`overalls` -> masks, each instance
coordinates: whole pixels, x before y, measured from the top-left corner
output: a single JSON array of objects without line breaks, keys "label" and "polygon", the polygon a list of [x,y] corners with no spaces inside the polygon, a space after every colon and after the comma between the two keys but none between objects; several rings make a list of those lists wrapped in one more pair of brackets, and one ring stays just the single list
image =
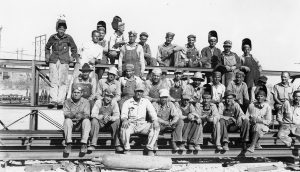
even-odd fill
[{"label": "overalls", "polygon": [[121,110],[122,110],[122,106],[125,101],[133,97],[134,95],[134,91],[136,87],[137,83],[136,85],[136,81],[134,77],[132,80],[126,80],[126,82],[125,86],[124,86],[120,89],[122,90],[121,99],[119,103],[120,109]]},{"label": "overalls", "polygon": [[[231,55],[224,55],[224,60],[223,62],[225,66],[230,66],[228,67],[236,66],[237,62],[235,57],[234,54],[229,54]],[[227,87],[231,80],[232,82],[235,78],[235,72],[233,71],[227,71],[225,74],[225,86]]]},{"label": "overalls", "polygon": [[190,67],[200,67],[199,62],[197,62],[197,61],[199,57],[199,51],[194,47],[190,48],[187,48],[186,56],[189,61],[188,62],[187,66]]},{"label": "overalls", "polygon": [[[134,66],[134,71],[136,76],[140,76],[141,72],[141,66],[139,57],[137,51],[138,46],[136,44],[136,48],[132,50],[127,50],[127,49],[125,44],[125,54],[123,58],[122,65],[122,70],[124,73],[126,64],[133,64]],[[140,57],[143,58],[145,57]]]}]

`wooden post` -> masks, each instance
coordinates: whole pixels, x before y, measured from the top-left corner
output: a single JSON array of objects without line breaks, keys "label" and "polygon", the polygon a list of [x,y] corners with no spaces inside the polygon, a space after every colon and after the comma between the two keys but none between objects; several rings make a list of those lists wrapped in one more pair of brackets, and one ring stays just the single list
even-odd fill
[{"label": "wooden post", "polygon": [[37,66],[35,66],[35,105],[38,105],[39,99],[39,72],[36,70]]},{"label": "wooden post", "polygon": [[31,100],[31,106],[35,106],[36,105],[35,102],[36,102],[35,98],[36,82],[36,73],[35,64],[35,60],[32,60],[32,66],[31,79],[32,83],[31,81],[31,89],[30,98],[31,96],[30,102]]},{"label": "wooden post", "polygon": [[38,130],[38,110],[32,110],[31,115],[30,113],[30,118],[29,129],[32,130]]}]

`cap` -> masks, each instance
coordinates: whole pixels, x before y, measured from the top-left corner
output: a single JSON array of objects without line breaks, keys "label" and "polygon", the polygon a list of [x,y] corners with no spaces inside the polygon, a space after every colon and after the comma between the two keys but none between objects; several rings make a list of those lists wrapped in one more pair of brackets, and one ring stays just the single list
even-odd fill
[{"label": "cap", "polygon": [[258,79],[258,81],[260,81],[264,83],[267,83],[268,78],[267,77],[263,75],[264,76],[260,76]]},{"label": "cap", "polygon": [[169,94],[169,90],[165,89],[160,89],[162,90],[159,90],[160,97],[169,97],[170,95]]},{"label": "cap", "polygon": [[80,84],[72,84],[72,92],[76,90],[81,91],[82,91],[82,88]]},{"label": "cap", "polygon": [[131,70],[129,71],[134,70],[134,65],[132,64],[126,64],[125,69],[126,70],[128,71]]},{"label": "cap", "polygon": [[242,40],[242,47],[241,47],[243,51],[244,46],[247,45],[251,48],[252,48],[252,44],[250,39],[248,38],[246,38]]},{"label": "cap", "polygon": [[200,72],[196,72],[192,78],[191,79],[195,80],[199,80],[204,81],[203,76],[204,75]]},{"label": "cap", "polygon": [[178,68],[174,71],[174,74],[179,73],[183,73],[183,70]]},{"label": "cap", "polygon": [[167,32],[166,35],[166,37],[174,37],[175,35],[175,34],[171,32]]},{"label": "cap", "polygon": [[143,32],[139,35],[142,36],[149,37],[149,35],[145,32]]},{"label": "cap", "polygon": [[134,31],[132,30],[128,32],[128,33],[129,36],[134,35],[132,36],[137,36],[137,33]]},{"label": "cap", "polygon": [[227,46],[231,47],[232,46],[232,42],[230,40],[226,40],[223,45],[223,46]]},{"label": "cap", "polygon": [[152,72],[153,74],[160,75],[162,74],[162,70],[159,68],[154,68]]},{"label": "cap", "polygon": [[60,19],[58,19],[56,23],[56,30],[62,26],[66,29],[67,29],[67,27],[66,20]]},{"label": "cap", "polygon": [[236,97],[236,94],[230,90],[226,90],[224,94],[224,98],[230,95],[232,95],[232,96]]},{"label": "cap", "polygon": [[190,36],[189,34],[187,38],[189,39],[190,38],[195,38],[196,40],[196,36],[193,34],[190,34]]},{"label": "cap", "polygon": [[135,89],[135,91],[144,91],[145,89],[145,88],[144,84],[138,84]]},{"label": "cap", "polygon": [[91,69],[89,64],[85,63],[84,64],[81,69],[78,69],[82,72],[86,72],[86,71],[90,72],[94,70],[92,69]]},{"label": "cap", "polygon": [[108,71],[108,73],[115,74],[113,75],[118,75],[118,71],[116,67],[110,67]]},{"label": "cap", "polygon": [[236,75],[240,75],[245,76],[245,73],[244,72],[239,70],[239,71],[236,72]]},{"label": "cap", "polygon": [[110,96],[114,96],[114,95],[110,89],[105,89],[104,92],[105,95]]},{"label": "cap", "polygon": [[218,42],[218,35],[216,31],[215,30],[211,30],[208,34],[208,40],[212,39],[216,39]]}]

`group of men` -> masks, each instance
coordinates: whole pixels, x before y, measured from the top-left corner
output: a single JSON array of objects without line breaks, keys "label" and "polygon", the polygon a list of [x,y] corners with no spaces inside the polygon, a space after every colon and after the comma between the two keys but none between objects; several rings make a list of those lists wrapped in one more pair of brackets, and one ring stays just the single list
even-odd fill
[{"label": "group of men", "polygon": [[[200,151],[203,143],[203,130],[207,128],[212,134],[212,139],[216,146],[217,150],[229,150],[229,144],[228,132],[240,132],[243,149],[253,153],[255,148],[261,148],[258,141],[269,129],[272,114],[271,99],[274,99],[277,118],[281,125],[278,136],[289,147],[293,148],[294,141],[287,135],[291,133],[300,137],[298,126],[300,122],[299,114],[300,92],[289,81],[290,74],[284,71],[281,76],[282,81],[274,86],[272,90],[266,87],[267,77],[260,75],[261,67],[258,62],[250,53],[252,46],[250,39],[246,38],[242,41],[243,55],[239,57],[236,53],[230,51],[232,44],[230,40],[224,42],[224,52],[215,47],[218,40],[217,31],[210,31],[208,37],[209,46],[200,51],[195,47],[196,35],[188,35],[188,43],[183,47],[171,44],[175,34],[167,32],[165,43],[159,46],[156,59],[152,57],[149,46],[146,42],[149,35],[144,32],[140,34],[140,42],[136,44],[137,32],[129,31],[129,42],[124,37],[124,25],[121,18],[117,16],[113,19],[112,26],[115,31],[108,42],[104,39],[106,32],[106,23],[102,21],[98,22],[97,29],[92,32],[92,41],[84,48],[82,54],[78,55],[76,45],[71,36],[64,33],[67,27],[65,20],[58,20],[56,27],[57,33],[51,36],[46,45],[46,61],[49,62],[51,86],[50,91],[51,101],[48,108],[63,108],[65,117],[64,128],[66,143],[65,153],[71,152],[72,131],[82,130],[81,152],[93,151],[97,144],[99,131],[108,130],[112,132],[116,151],[122,151],[127,154],[130,150],[130,136],[137,133],[149,135],[146,147],[150,156],[158,149],[157,144],[158,135],[171,130],[172,134],[172,150],[193,150]],[[148,76],[144,78],[145,65],[157,66],[194,67],[213,68],[212,75],[206,75],[206,82],[201,72],[196,72],[190,80],[183,77],[183,71],[178,68],[174,73],[174,78],[163,77],[166,73],[158,67],[153,69]],[[69,64],[74,58],[80,65],[80,74],[75,76],[71,85],[70,98],[65,100],[67,89],[66,83]],[[96,68],[95,64],[114,64],[118,59],[118,69],[114,67],[109,68],[106,78],[102,78],[105,68]],[[91,140],[88,146],[89,135]],[[71,49],[72,55],[68,55]]]}]

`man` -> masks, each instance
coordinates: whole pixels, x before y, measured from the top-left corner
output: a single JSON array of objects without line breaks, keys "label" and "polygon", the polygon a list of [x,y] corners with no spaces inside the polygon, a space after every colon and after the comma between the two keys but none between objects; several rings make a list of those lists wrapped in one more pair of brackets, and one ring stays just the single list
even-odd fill
[{"label": "man", "polygon": [[183,146],[186,142],[188,145],[188,149],[192,151],[195,150],[199,151],[201,150],[201,146],[199,145],[203,144],[203,128],[199,114],[196,111],[194,106],[190,103],[191,97],[190,95],[184,94],[180,102],[180,110],[182,113],[181,118],[184,122],[183,131],[182,130],[183,136],[182,135]]},{"label": "man", "polygon": [[[103,49],[102,59],[96,61],[96,65],[99,64],[107,64],[109,63],[108,46],[108,42],[105,38],[106,32],[106,23],[103,21],[99,21],[97,24],[97,31],[98,31],[100,35],[99,34],[99,39],[98,43]],[[97,67],[95,70],[95,72],[98,76],[98,80],[102,79],[103,73],[105,72],[105,68],[101,68]]]},{"label": "man", "polygon": [[201,55],[199,51],[196,47],[195,44],[196,40],[196,36],[192,34],[190,35],[188,35],[187,40],[188,38],[188,42],[185,46],[183,52],[185,54],[187,62],[185,66],[190,67],[202,67],[200,60]]},{"label": "man", "polygon": [[121,99],[119,103],[120,110],[121,108],[122,110],[122,106],[125,101],[133,97],[135,93],[134,92],[135,89],[137,85],[142,84],[143,84],[143,82],[140,77],[134,75],[134,67],[136,67],[132,64],[127,64],[125,68],[125,76],[124,76],[119,79],[121,91]]},{"label": "man", "polygon": [[107,73],[107,75],[108,75],[106,79],[104,78],[99,80],[97,89],[96,93],[96,97],[98,100],[103,98],[105,93],[104,91],[108,89],[109,90],[114,94],[114,96],[112,100],[114,102],[118,102],[121,98],[121,93],[120,82],[116,80],[116,78],[118,74],[118,70],[114,67],[110,67]]},{"label": "man", "polygon": [[[158,136],[160,130],[156,112],[152,104],[148,99],[142,98],[143,94],[145,88],[143,84],[141,84],[136,87],[134,97],[127,100],[123,105],[121,112],[121,119],[122,123],[121,132],[121,138],[124,145],[124,153],[127,154],[130,150],[130,142],[129,144],[131,134],[135,134],[137,133],[144,134],[148,135],[148,142],[146,148],[148,151],[148,155],[153,155],[154,145],[157,140]],[[146,113],[148,113],[151,118],[151,123],[146,121]]]},{"label": "man", "polygon": [[265,100],[266,100],[267,92],[265,89],[260,89],[255,96],[257,101],[249,105],[246,115],[247,116],[249,116],[251,125],[251,132],[252,138],[250,146],[247,150],[248,151],[252,153],[254,152],[255,148],[261,149],[262,148],[259,144],[259,139],[265,134],[269,131],[269,125],[271,121],[272,117],[272,110],[270,106]]},{"label": "man", "polygon": [[125,23],[119,22],[117,24],[117,28],[114,33],[110,38],[109,41],[109,52],[110,64],[115,64],[115,60],[119,58],[120,53],[120,49],[126,42],[125,38],[123,34],[125,29]]},{"label": "man", "polygon": [[300,91],[296,90],[293,94],[293,103],[290,107],[289,103],[285,102],[282,109],[282,113],[278,114],[277,117],[277,121],[279,122],[280,126],[279,133],[278,131],[277,137],[285,143],[288,148],[294,149],[295,140],[292,139],[289,135],[291,134],[297,138],[299,141],[300,137]]},{"label": "man", "polygon": [[[65,98],[67,91],[67,84],[69,67],[69,63],[74,61],[74,57],[78,63],[77,47],[73,39],[70,35],[64,33],[67,28],[66,21],[59,19],[56,24],[56,29],[57,33],[50,36],[50,37],[45,47],[45,59],[46,63],[49,63],[49,67],[50,75],[49,75],[51,83],[50,91],[50,95],[51,99],[48,108],[52,108],[57,105],[58,108],[61,109],[63,105],[62,104]],[[71,56],[68,54],[71,48]]]},{"label": "man", "polygon": [[208,40],[209,46],[202,49],[201,52],[201,56],[202,56],[201,60],[202,64],[202,67],[207,68],[215,68],[218,64],[219,59],[221,55],[221,51],[220,49],[216,47],[216,45],[218,42],[218,35],[216,31],[213,30],[208,33]]},{"label": "man", "polygon": [[224,98],[224,94],[226,90],[225,86],[220,82],[222,77],[222,73],[219,71],[214,71],[212,75],[212,84],[211,82],[212,88],[212,102],[216,104],[218,108],[219,103],[223,102],[222,101],[223,96]]},{"label": "man", "polygon": [[244,113],[247,109],[250,101],[249,102],[249,97],[248,90],[247,86],[245,82],[243,82],[244,80],[245,75],[242,71],[238,71],[235,75],[236,75],[235,80],[230,82],[228,86],[227,85],[227,90],[229,90],[233,92],[236,96],[236,100],[237,102],[241,107]]},{"label": "man", "polygon": [[[160,100],[157,102],[153,102],[153,105],[156,111],[158,117],[158,121],[160,125],[160,133],[163,133],[171,129],[172,131],[172,146],[173,150],[177,151],[178,150],[185,150],[184,145],[180,143],[182,142],[182,129],[184,124],[182,120],[180,118],[177,109],[173,103],[168,101],[170,94],[169,96],[169,91],[166,89],[162,89],[158,92],[160,92]],[[178,149],[177,144],[180,144],[179,148]]]},{"label": "man", "polygon": [[251,95],[250,100],[251,104],[252,103],[256,101],[255,96],[258,91],[264,87],[266,87],[267,91],[267,94],[266,101],[268,101],[271,106],[271,98],[272,100],[271,95],[272,97],[271,89],[273,88],[268,88],[266,84],[267,84],[268,77],[267,79],[267,77],[263,75],[264,76],[260,76],[258,79],[257,84],[253,87],[252,88],[251,92],[253,92],[249,95]]},{"label": "man", "polygon": [[159,100],[159,90],[164,89],[168,89],[168,86],[166,82],[162,82],[161,80],[161,76],[162,72],[160,68],[154,68],[152,72],[152,76],[151,80],[146,80],[144,84],[145,84],[145,90],[144,94],[145,98],[146,98],[152,102],[158,102]]},{"label": "man", "polygon": [[132,64],[135,66],[134,71],[136,76],[140,76],[142,79],[145,69],[145,65],[144,52],[142,46],[135,42],[135,41],[137,37],[137,33],[134,31],[130,31],[128,32],[129,36],[129,42],[122,47],[121,46],[120,53],[118,67],[118,68],[121,75],[125,70],[126,63],[127,64]]},{"label": "man", "polygon": [[88,149],[88,150],[92,151],[95,150],[95,146],[97,145],[99,130],[104,131],[111,131],[114,142],[114,146],[116,147],[116,151],[119,152],[123,151],[122,147],[120,146],[119,135],[120,115],[120,111],[117,102],[113,101],[112,100],[114,96],[110,89],[106,89],[104,93],[104,95],[103,99],[101,99],[97,100],[92,110],[91,118],[92,116],[91,125],[91,136],[92,138],[91,143]]},{"label": "man", "polygon": [[157,63],[156,59],[152,57],[152,55],[150,47],[146,42],[147,42],[149,36],[146,32],[142,32],[141,34],[140,32],[140,42],[138,44],[142,46],[144,54],[145,64],[148,66],[156,66],[157,64]]},{"label": "man", "polygon": [[220,104],[219,105],[220,120],[219,121],[220,125],[220,129],[221,143],[223,143],[223,147],[217,147],[218,150],[223,150],[227,151],[229,150],[228,143],[229,141],[228,132],[234,132],[240,129],[240,134],[241,140],[243,144],[243,149],[244,151],[247,147],[247,143],[249,140],[249,133],[250,125],[248,117],[245,115],[239,105],[235,101],[236,96],[234,92],[228,90],[225,92],[224,99],[225,99],[224,103]]},{"label": "man", "polygon": [[63,111],[65,119],[64,122],[64,134],[66,142],[66,147],[64,151],[64,153],[68,154],[71,152],[72,134],[72,130],[79,131],[81,130],[81,134],[82,134],[80,143],[81,142],[82,144],[81,149],[81,153],[86,153],[87,151],[87,142],[89,135],[90,130],[91,128],[91,124],[89,119],[90,117],[90,105],[88,101],[82,97],[83,93],[83,89],[79,86],[78,85],[74,85],[72,89],[72,93],[71,98],[68,99],[64,101],[63,107]]},{"label": "man", "polygon": [[222,52],[219,60],[220,60],[218,64],[221,65],[225,66],[226,70],[225,77],[225,86],[227,87],[230,82],[234,80],[236,70],[237,72],[241,65],[241,61],[240,59],[237,55],[237,54],[231,51],[232,43],[230,40],[226,40],[224,43],[223,48],[224,46],[224,51]]},{"label": "man", "polygon": [[85,63],[80,70],[81,74],[75,78],[72,85],[79,85],[82,89],[82,97],[88,100],[89,100],[91,107],[92,107],[94,103],[94,99],[96,98],[96,89],[97,83],[96,85],[96,80],[94,77],[90,77],[90,72],[93,71],[87,63]]},{"label": "man", "polygon": [[177,46],[179,45],[172,44],[173,39],[175,35],[174,33],[169,32],[167,33],[165,38],[166,40],[164,44],[158,46],[157,59],[158,62],[160,66],[172,66],[179,67],[177,66],[183,67],[185,62],[184,61],[181,56],[181,52],[183,49],[184,48]]},{"label": "man", "polygon": [[170,96],[177,102],[179,102],[181,100],[183,92],[186,88],[187,86],[187,82],[182,80],[183,71],[180,69],[176,69],[174,73],[174,78],[169,80],[168,82],[168,86],[170,91]]},{"label": "man", "polygon": [[202,82],[204,81],[203,76],[201,72],[196,72],[192,78],[190,78],[194,81],[192,83],[188,85],[186,89],[184,90],[183,94],[187,94],[191,95],[192,98],[194,102],[201,102],[202,98],[203,89],[201,85],[201,81]]}]

